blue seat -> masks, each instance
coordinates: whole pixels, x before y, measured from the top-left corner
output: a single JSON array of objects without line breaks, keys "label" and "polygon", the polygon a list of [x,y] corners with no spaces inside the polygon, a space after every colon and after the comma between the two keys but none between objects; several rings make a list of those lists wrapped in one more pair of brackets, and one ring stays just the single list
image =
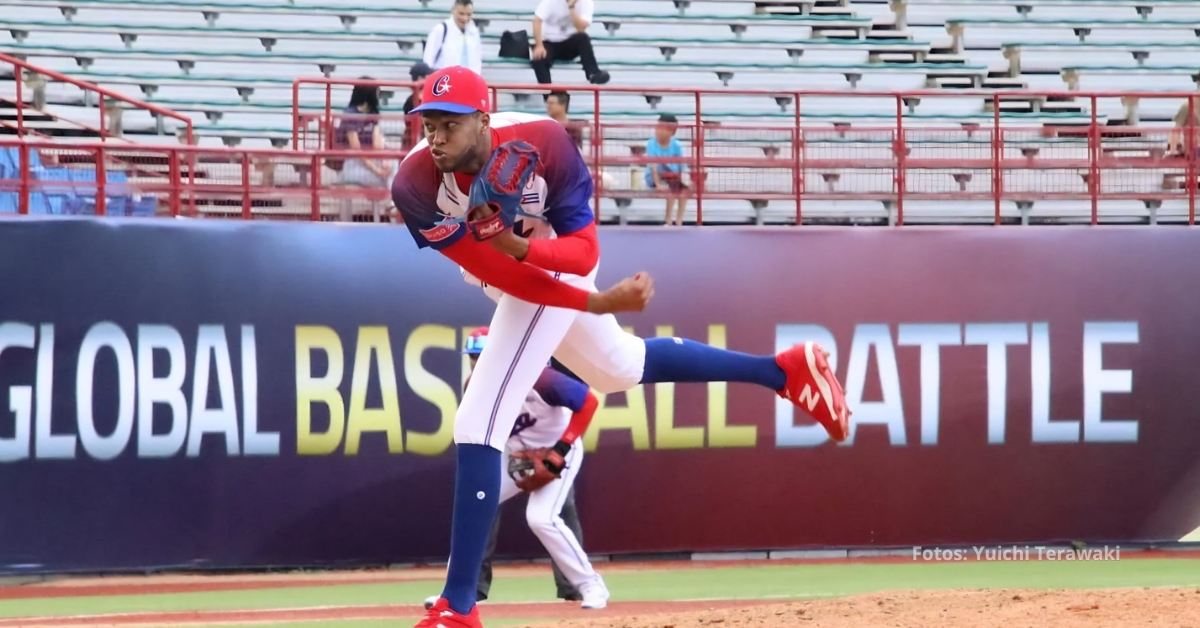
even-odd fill
[{"label": "blue seat", "polygon": [[[30,194],[29,203],[29,214],[48,214],[53,213],[50,206],[47,195],[38,187],[34,187]],[[40,157],[40,151],[31,148],[27,152],[31,179],[36,180],[40,180],[45,168]],[[16,156],[19,166],[19,152]]]},{"label": "blue seat", "polygon": [[[128,183],[128,173],[122,170],[112,170],[105,173],[106,186],[105,195],[105,215],[123,216],[136,215],[153,215],[157,209],[157,199],[153,197],[137,200],[132,197]],[[67,213],[94,213],[97,190],[95,169],[89,168],[69,169],[70,179],[74,184],[75,197],[67,203]]]},{"label": "blue seat", "polygon": [[[44,167],[40,157],[40,152],[35,149],[30,149],[28,152],[29,166],[32,172],[36,172],[40,170]],[[15,153],[14,156],[18,161],[19,165],[19,153]]]},{"label": "blue seat", "polygon": [[[44,167],[37,151],[31,150],[28,154],[31,174],[36,182],[29,198],[29,213],[62,215],[95,214],[96,174],[93,167]],[[153,197],[134,199],[130,193],[127,173],[122,170],[106,171],[106,214],[152,216],[157,212],[158,200]],[[19,207],[19,174],[20,154],[16,148],[0,149],[0,212],[17,212]]]},{"label": "blue seat", "polygon": [[[13,213],[19,212],[20,200],[20,153],[18,148],[5,148],[0,150],[0,212]],[[30,193],[29,212],[44,214],[50,212],[46,197],[38,192]],[[40,157],[36,151],[30,151],[31,161],[36,161],[40,168]]]},{"label": "blue seat", "polygon": [[129,215],[134,216],[152,216],[156,215],[158,208],[158,199],[153,196],[144,196],[140,199],[136,200],[131,199],[129,207]]},{"label": "blue seat", "polygon": [[53,213],[50,206],[47,195],[41,192],[31,192],[29,198],[29,203],[28,212],[32,215],[45,215]]},{"label": "blue seat", "polygon": [[105,175],[106,185],[106,214],[113,215],[129,215],[132,200],[128,193],[128,177],[125,171],[107,171]]},{"label": "blue seat", "polygon": [[55,185],[55,182],[71,182],[70,168],[43,168],[39,174],[40,187],[46,197],[49,208],[49,213],[57,215],[66,214],[72,200],[75,196],[74,190],[68,185]]},{"label": "blue seat", "polygon": [[152,216],[156,214],[158,207],[158,199],[150,195],[135,197],[129,183],[129,177],[127,172],[122,170],[111,170],[106,173],[107,186],[106,191],[107,202],[106,213],[115,215],[136,216]]},{"label": "blue seat", "polygon": [[0,189],[7,190],[11,190],[15,189],[15,184],[11,182],[17,179],[18,167],[15,150],[10,148],[0,148]]},{"label": "blue seat", "polygon": [[95,214],[96,183],[95,170],[89,166],[85,168],[68,168],[70,179],[74,184],[74,195],[69,201],[66,213],[75,214]]}]

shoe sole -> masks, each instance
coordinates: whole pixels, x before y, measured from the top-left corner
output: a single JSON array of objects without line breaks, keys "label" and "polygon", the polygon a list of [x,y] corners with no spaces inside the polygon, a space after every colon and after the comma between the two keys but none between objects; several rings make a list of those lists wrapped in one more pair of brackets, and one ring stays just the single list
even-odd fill
[{"label": "shoe sole", "polygon": [[826,426],[831,437],[836,441],[843,441],[848,437],[849,427],[844,394],[838,381],[830,368],[823,349],[813,341],[807,341],[804,346],[807,365],[811,376],[816,383],[822,396],[822,400],[840,433],[836,434]]}]

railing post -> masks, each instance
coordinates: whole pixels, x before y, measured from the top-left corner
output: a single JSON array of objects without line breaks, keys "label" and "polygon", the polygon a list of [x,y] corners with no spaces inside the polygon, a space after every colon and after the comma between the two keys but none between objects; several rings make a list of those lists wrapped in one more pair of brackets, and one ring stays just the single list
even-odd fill
[{"label": "railing post", "polygon": [[703,199],[706,177],[703,168],[703,158],[705,129],[703,125],[702,114],[701,92],[698,88],[694,93],[695,101],[695,129],[693,141],[693,147],[695,155],[693,175],[696,180],[697,213],[696,218],[697,226],[701,226],[703,222]]},{"label": "railing post", "polygon": [[22,144],[18,147],[19,159],[19,177],[20,181],[19,202],[19,213],[26,216],[29,212],[30,186],[30,160],[28,152],[30,149],[27,144]]},{"label": "railing post", "polygon": [[1091,225],[1098,225],[1098,201],[1100,190],[1100,170],[1099,163],[1101,151],[1099,130],[1097,118],[1097,97],[1093,94],[1090,98],[1090,124],[1089,128],[1090,160],[1090,177],[1089,175],[1091,202]]},{"label": "railing post", "polygon": [[600,109],[600,90],[593,88],[593,118],[591,142],[592,154],[592,163],[594,175],[594,220],[598,225],[600,221],[600,209],[603,187],[603,175],[601,158],[603,151],[603,141],[601,124],[599,115]]},{"label": "railing post", "polygon": [[198,215],[198,211],[196,207],[196,186],[195,184],[196,170],[198,160],[197,153],[193,150],[188,150],[188,197],[189,215],[194,216]]},{"label": "railing post", "polygon": [[895,179],[897,198],[897,226],[904,226],[904,200],[906,184],[906,171],[907,153],[905,133],[903,123],[903,107],[902,96],[898,94],[896,98],[896,133],[895,150],[897,157],[897,169]]},{"label": "railing post", "polygon": [[169,196],[169,206],[171,217],[178,217],[180,210],[180,173],[179,154],[177,150],[171,149],[168,157],[169,161],[169,183],[170,187]]},{"label": "railing post", "polygon": [[102,93],[98,95],[99,125],[100,138],[102,142],[107,137],[107,133],[105,111],[105,98]]},{"label": "railing post", "polygon": [[[25,61],[4,53],[0,52],[0,62],[8,64],[14,68],[15,90],[17,102],[16,112],[18,137],[24,136],[26,131],[24,125],[24,107],[23,103],[25,87],[23,81],[26,70],[36,76],[70,84],[80,88],[88,94],[96,93],[100,100],[101,140],[109,135],[104,122],[105,114],[103,107],[105,98],[131,104],[150,112],[183,122],[187,126],[189,143],[193,135],[190,118],[168,109],[139,100],[130,98],[88,82],[75,79],[69,76],[46,68],[33,66]],[[35,103],[38,98],[35,87]]]},{"label": "railing post", "polygon": [[299,91],[300,79],[295,79],[292,85],[292,117],[293,121],[292,136],[292,150],[299,150],[299,129],[301,125],[299,103]]},{"label": "railing post", "polygon": [[322,140],[320,147],[326,149],[333,149],[332,114],[331,85],[328,81],[325,85],[325,114],[324,127],[322,131]]},{"label": "railing post", "polygon": [[1000,125],[1000,97],[998,93],[993,95],[993,119],[992,146],[993,168],[992,176],[993,180],[992,191],[994,199],[994,224],[998,226],[1001,222],[1001,199],[1003,191],[1003,172],[1001,168],[1001,163],[1003,152],[1003,144],[1002,131]]},{"label": "railing post", "polygon": [[322,163],[320,154],[314,153],[311,158],[311,172],[310,176],[311,196],[311,220],[315,222],[320,220],[320,198],[319,194],[320,188],[320,171]]},{"label": "railing post", "polygon": [[24,107],[23,100],[23,81],[25,69],[13,63],[13,73],[16,78],[15,82],[16,96],[16,110],[18,137],[24,137],[24,120],[23,111]]},{"label": "railing post", "polygon": [[797,227],[802,225],[803,172],[801,158],[802,152],[803,132],[801,127],[800,94],[797,90],[793,95],[794,111],[794,125],[792,137],[793,146],[793,190],[796,196],[795,201],[796,208],[795,223]]},{"label": "railing post", "polygon": [[250,180],[250,164],[248,152],[243,152],[241,163],[242,195],[242,219],[247,220],[251,219],[251,203]]},{"label": "railing post", "polygon": [[1184,145],[1186,153],[1187,165],[1186,185],[1188,190],[1189,212],[1188,224],[1194,226],[1196,213],[1197,171],[1197,151],[1196,136],[1197,128],[1195,122],[1195,117],[1197,113],[1197,102],[1195,96],[1188,96],[1188,111],[1187,122],[1184,128],[1186,135]]},{"label": "railing post", "polygon": [[106,214],[106,179],[105,150],[103,145],[97,147],[96,152],[95,170],[96,176],[96,198],[95,203],[97,216],[102,216]]}]

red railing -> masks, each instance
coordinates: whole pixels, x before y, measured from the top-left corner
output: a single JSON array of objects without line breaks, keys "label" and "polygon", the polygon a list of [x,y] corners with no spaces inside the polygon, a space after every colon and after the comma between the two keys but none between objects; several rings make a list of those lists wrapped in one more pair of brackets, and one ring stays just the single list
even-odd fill
[{"label": "red railing", "polygon": [[[1076,200],[1090,203],[1092,223],[1099,222],[1101,202],[1106,200],[1187,201],[1189,221],[1194,221],[1198,154],[1194,116],[1183,131],[1183,150],[1167,151],[1171,125],[1111,124],[1098,113],[1106,107],[1114,118],[1126,118],[1128,99],[1138,99],[1144,106],[1170,102],[1169,119],[1180,103],[1200,111],[1200,100],[1194,92],[1111,92],[952,90],[881,91],[749,90],[507,84],[492,86],[494,107],[503,94],[541,95],[561,91],[589,97],[592,111],[578,121],[585,129],[584,155],[596,177],[597,212],[601,197],[623,199],[663,196],[636,186],[611,186],[613,168],[634,168],[662,162],[683,163],[693,171],[697,222],[703,222],[705,200],[736,198],[752,201],[792,200],[797,224],[801,224],[805,200],[877,200],[894,204],[896,223],[904,224],[906,200],[991,201],[995,223],[1001,222],[1002,203],[1047,200]],[[394,90],[397,101],[415,85],[407,82],[303,78],[293,82],[294,147],[330,147],[341,104],[355,84]],[[674,106],[682,121],[678,131],[690,153],[682,160],[651,159],[638,151],[638,144],[651,135],[658,113],[641,105],[637,113],[621,114],[619,105],[603,106],[607,97],[658,99],[659,111]],[[779,123],[738,124],[736,115],[746,100],[772,98],[780,105]],[[1079,108],[1074,115],[1001,116],[1007,107],[1024,106],[1034,110],[1072,103]],[[414,138],[389,131],[389,146],[409,147]],[[745,154],[761,148],[761,159]],[[910,116],[914,107],[926,115]],[[1150,117],[1164,118],[1161,109]],[[855,115],[855,109],[875,116]]]},{"label": "red railing", "polygon": [[106,118],[106,99],[121,102],[133,108],[145,110],[156,116],[173,119],[181,122],[184,128],[181,139],[188,144],[194,143],[193,127],[191,119],[170,109],[142,101],[99,86],[43,67],[35,66],[8,54],[0,53],[0,63],[6,64],[12,67],[12,74],[16,92],[16,134],[22,138],[31,131],[26,129],[25,120],[25,84],[26,74],[36,75],[75,86],[87,94],[94,94],[99,118],[96,130],[101,139],[107,139],[110,135]]},{"label": "red railing", "polygon": [[[1193,115],[1184,129],[1172,129],[1171,123],[1110,125],[1099,112],[1107,108],[1115,119],[1112,98],[1125,107],[1137,97],[1153,119],[1170,119],[1180,103],[1200,112],[1200,100],[1195,93],[959,92],[801,92],[572,87],[564,89],[591,93],[592,114],[572,121],[582,152],[596,179],[596,212],[602,198],[628,203],[636,199],[668,197],[668,191],[645,189],[646,166],[670,162],[685,167],[698,223],[705,222],[706,202],[743,200],[758,208],[766,203],[794,205],[794,222],[799,225],[825,201],[884,202],[894,223],[903,224],[912,202],[945,201],[940,207],[983,206],[988,221],[1002,222],[1002,204],[1061,200],[1090,206],[1090,221],[1099,223],[1107,201],[1170,202],[1194,224],[1199,147]],[[415,141],[416,122],[396,113],[380,115],[386,150],[350,152],[333,139],[342,115],[335,106],[358,81],[304,79],[294,82],[294,151],[145,146],[108,142],[77,144],[33,139],[0,142],[12,155],[20,175],[0,182],[0,212],[15,194],[21,213],[40,213],[64,188],[72,197],[91,196],[82,211],[110,213],[109,200],[129,209],[131,194],[150,197],[156,214],[193,216],[287,217],[311,219],[362,218],[365,205],[376,220],[389,203],[386,182],[350,183],[365,180],[330,166],[356,159],[384,160],[392,167]],[[654,132],[658,113],[621,113],[621,101],[604,102],[611,95],[629,99],[631,94],[660,98],[659,108],[681,114],[677,137],[686,149],[681,158],[648,158],[645,142]],[[1031,121],[999,115],[1000,109],[1018,101],[1043,106],[1070,95],[1082,107],[1071,119]],[[757,123],[736,123],[736,108],[762,97],[772,97],[780,106],[779,122],[762,115]],[[905,115],[920,101],[920,111],[951,111],[963,104],[990,102],[990,112],[965,118],[952,113],[922,118]],[[494,86],[497,92],[546,93],[554,86]],[[310,83],[322,92],[313,107],[303,107],[304,86]],[[90,181],[61,183],[60,179],[80,176],[83,170],[91,170]],[[412,87],[406,82],[369,81],[384,87]],[[854,110],[872,113],[855,118]]]},{"label": "red railing", "polygon": [[206,148],[178,145],[142,145],[106,142],[67,143],[62,141],[0,139],[0,167],[6,158],[21,164],[18,178],[0,178],[0,212],[11,211],[21,214],[163,215],[192,217],[273,218],[314,220],[370,218],[389,221],[390,193],[383,181],[372,184],[348,184],[330,180],[354,160],[370,159],[393,169],[405,153],[385,151],[286,151],[265,149]]}]

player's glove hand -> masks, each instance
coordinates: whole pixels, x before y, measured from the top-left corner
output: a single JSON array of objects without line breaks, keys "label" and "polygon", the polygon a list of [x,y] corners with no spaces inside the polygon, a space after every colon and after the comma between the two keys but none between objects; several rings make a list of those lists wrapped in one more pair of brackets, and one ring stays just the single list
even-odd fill
[{"label": "player's glove hand", "polygon": [[511,452],[508,463],[508,472],[519,489],[528,492],[533,492],[543,487],[561,476],[561,472],[565,469],[565,454],[562,448],[569,452],[570,446],[560,441],[552,448],[540,448]]},{"label": "player's glove hand", "polygon": [[470,189],[469,202],[468,227],[477,240],[486,240],[512,227],[518,213],[523,190],[533,174],[539,161],[539,155],[535,147],[524,141],[514,140],[504,143],[495,149],[482,169],[477,175]]}]

